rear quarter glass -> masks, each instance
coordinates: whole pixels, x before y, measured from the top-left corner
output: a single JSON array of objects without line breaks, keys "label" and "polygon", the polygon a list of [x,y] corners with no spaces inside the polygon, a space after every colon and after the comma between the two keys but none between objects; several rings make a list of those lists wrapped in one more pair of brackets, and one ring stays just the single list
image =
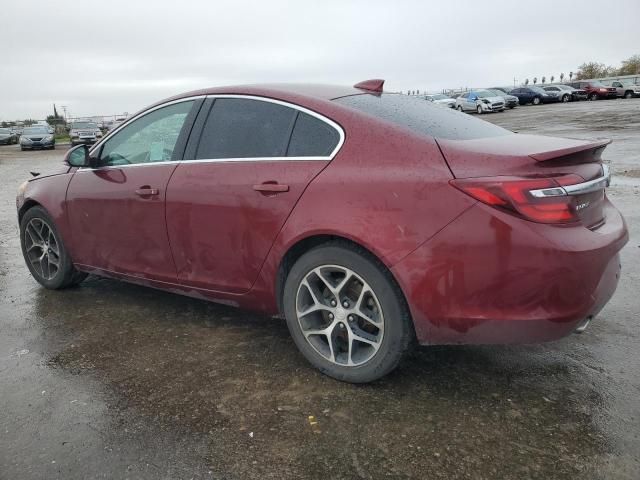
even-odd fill
[{"label": "rear quarter glass", "polygon": [[450,109],[444,109],[422,99],[399,94],[383,94],[378,96],[374,95],[358,95],[338,98],[334,101],[345,106],[350,107],[383,120],[409,129],[417,133],[436,138],[455,140],[465,140],[510,135],[514,133],[490,123]]}]

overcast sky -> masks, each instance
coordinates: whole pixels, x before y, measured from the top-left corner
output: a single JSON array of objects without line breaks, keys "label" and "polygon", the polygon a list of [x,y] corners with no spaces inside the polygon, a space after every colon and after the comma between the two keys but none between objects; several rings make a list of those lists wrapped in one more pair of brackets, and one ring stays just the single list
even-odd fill
[{"label": "overcast sky", "polygon": [[241,83],[302,82],[349,84],[368,78],[385,78],[387,90],[417,89],[435,91],[447,87],[509,85],[527,78],[566,74],[585,61],[595,60],[618,66],[621,60],[640,52],[638,29],[640,0],[618,0],[610,4],[601,0],[512,2],[485,0],[481,2],[374,0],[275,1],[111,0],[102,2],[17,0],[2,2],[0,26],[0,121],[31,117],[39,120],[52,112],[52,104],[68,106],[69,114],[79,116],[131,113],[156,100],[190,89]]}]

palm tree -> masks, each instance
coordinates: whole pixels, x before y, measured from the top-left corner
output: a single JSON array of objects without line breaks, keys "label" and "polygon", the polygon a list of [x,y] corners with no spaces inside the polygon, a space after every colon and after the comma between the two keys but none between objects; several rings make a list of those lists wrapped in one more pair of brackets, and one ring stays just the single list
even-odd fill
[{"label": "palm tree", "polygon": [[569,75],[570,77],[570,82],[572,79],[573,75],[574,75],[572,71],[571,71]]},{"label": "palm tree", "polygon": [[560,81],[563,82],[564,77],[564,73],[561,73],[560,76]]},{"label": "palm tree", "polygon": [[537,82],[537,77],[534,77],[533,80],[534,86]]},{"label": "palm tree", "polygon": [[543,85],[546,81],[546,77],[544,75],[541,80],[541,82]]},{"label": "palm tree", "polygon": [[527,85],[529,84],[529,79],[528,78],[526,79],[524,84]]},{"label": "palm tree", "polygon": [[550,77],[550,83],[553,83],[555,78],[553,75]]}]

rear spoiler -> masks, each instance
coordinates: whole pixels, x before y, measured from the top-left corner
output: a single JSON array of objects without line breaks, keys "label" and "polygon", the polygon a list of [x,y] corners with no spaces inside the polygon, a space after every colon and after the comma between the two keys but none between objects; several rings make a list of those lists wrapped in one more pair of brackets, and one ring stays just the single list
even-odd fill
[{"label": "rear spoiler", "polygon": [[539,162],[542,162],[555,159],[576,153],[583,152],[591,149],[595,150],[603,148],[611,143],[612,139],[601,139],[603,140],[598,140],[587,143],[583,143],[579,145],[575,146],[542,152],[540,153],[530,154],[529,157]]}]

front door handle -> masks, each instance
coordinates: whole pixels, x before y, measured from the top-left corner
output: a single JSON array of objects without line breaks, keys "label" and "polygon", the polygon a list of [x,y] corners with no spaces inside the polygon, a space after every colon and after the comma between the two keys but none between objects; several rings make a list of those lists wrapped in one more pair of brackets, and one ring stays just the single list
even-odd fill
[{"label": "front door handle", "polygon": [[141,197],[145,197],[156,196],[159,194],[159,190],[155,188],[151,188],[150,186],[143,186],[136,190],[135,189],[135,194]]},{"label": "front door handle", "polygon": [[289,191],[289,185],[279,184],[275,182],[265,182],[261,184],[252,185],[254,190],[265,194],[274,194]]}]

